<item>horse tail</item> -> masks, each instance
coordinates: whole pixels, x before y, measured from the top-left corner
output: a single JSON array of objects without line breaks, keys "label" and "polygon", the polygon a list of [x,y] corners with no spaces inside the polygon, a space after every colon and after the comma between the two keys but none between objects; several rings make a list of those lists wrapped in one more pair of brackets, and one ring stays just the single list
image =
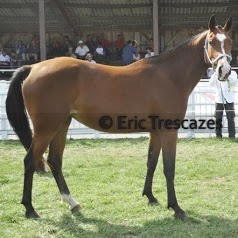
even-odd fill
[{"label": "horse tail", "polygon": [[32,142],[32,131],[31,131],[28,118],[24,103],[22,92],[22,84],[29,74],[31,70],[31,66],[25,65],[27,66],[23,66],[16,71],[13,75],[11,79],[11,84],[10,84],[6,100],[6,111],[9,122],[15,132],[19,138],[21,142],[27,151],[30,147]]}]

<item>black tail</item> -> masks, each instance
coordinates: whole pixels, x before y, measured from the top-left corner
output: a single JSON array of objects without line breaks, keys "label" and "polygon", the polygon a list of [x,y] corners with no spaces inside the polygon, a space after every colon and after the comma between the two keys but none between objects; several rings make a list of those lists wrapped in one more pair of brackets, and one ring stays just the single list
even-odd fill
[{"label": "black tail", "polygon": [[26,111],[23,99],[22,92],[22,83],[29,74],[31,70],[31,66],[24,66],[20,68],[13,74],[12,79],[7,96],[6,103],[6,111],[8,119],[15,132],[18,136],[21,142],[27,151],[30,147],[32,142],[32,132],[30,128],[29,122]]}]

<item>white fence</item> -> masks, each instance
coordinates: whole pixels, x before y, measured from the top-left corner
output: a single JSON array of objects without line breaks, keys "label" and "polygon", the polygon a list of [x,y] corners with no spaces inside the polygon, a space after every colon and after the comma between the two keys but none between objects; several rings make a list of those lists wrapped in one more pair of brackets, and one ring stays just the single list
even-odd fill
[{"label": "white fence", "polygon": [[[208,79],[206,80],[202,79],[197,85],[194,89],[189,98],[187,110],[185,118],[190,119],[195,119],[197,122],[199,119],[206,120],[206,122],[211,119],[215,121],[215,116],[214,118],[215,110],[215,89],[214,87],[210,87],[209,84]],[[189,129],[185,131],[188,138],[199,137],[206,137],[215,136],[215,129],[209,129],[207,126],[206,129],[197,129],[193,130]],[[224,112],[223,116],[222,131],[223,131],[225,135],[228,131],[227,124],[227,120],[225,112]],[[238,112],[238,87],[236,87],[235,90],[235,111]],[[236,130],[237,130],[238,122],[237,117],[235,117],[236,126]],[[182,130],[178,131],[182,133]]]},{"label": "white fence", "polygon": [[[215,92],[213,87],[209,87],[208,80],[201,80],[190,95],[186,115],[187,120],[195,119],[196,120],[203,119],[205,120],[214,119],[215,104],[214,99]],[[126,134],[110,134],[97,131],[86,127],[82,124],[74,120],[73,119],[68,132],[68,138],[108,138],[129,137],[133,137],[148,136],[148,133]],[[4,81],[0,81],[0,113],[1,111],[0,120],[0,139],[5,140],[12,139],[16,139],[15,134],[8,122],[5,110],[5,101],[8,89],[10,82],[2,80]],[[214,129],[212,130],[206,127],[206,129],[179,129],[179,137],[186,137],[190,138],[197,137],[205,137],[214,136]],[[223,122],[223,130],[226,134],[227,130],[227,125],[226,118],[224,115]],[[236,112],[238,112],[238,104],[236,104],[235,107]],[[238,94],[236,93],[236,102],[238,102]],[[236,125],[238,125],[237,117],[236,119]],[[238,93],[238,88],[236,88],[236,92]]]}]

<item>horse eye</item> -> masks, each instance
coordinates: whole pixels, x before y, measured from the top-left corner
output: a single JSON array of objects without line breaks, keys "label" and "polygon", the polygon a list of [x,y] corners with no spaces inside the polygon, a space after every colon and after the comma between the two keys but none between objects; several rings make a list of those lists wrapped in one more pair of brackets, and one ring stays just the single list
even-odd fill
[{"label": "horse eye", "polygon": [[209,41],[210,46],[213,46],[213,42],[211,41]]}]

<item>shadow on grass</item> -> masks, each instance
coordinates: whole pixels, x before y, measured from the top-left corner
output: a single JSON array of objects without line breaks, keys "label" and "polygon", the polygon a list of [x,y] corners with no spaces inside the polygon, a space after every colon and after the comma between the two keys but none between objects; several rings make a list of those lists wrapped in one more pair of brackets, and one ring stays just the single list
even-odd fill
[{"label": "shadow on grass", "polygon": [[50,219],[46,221],[57,227],[57,231],[54,231],[56,237],[71,237],[94,238],[134,238],[138,237],[149,238],[168,238],[200,237],[198,238],[207,237],[238,237],[238,220],[232,220],[214,216],[201,216],[192,212],[188,212],[189,218],[185,221],[174,219],[173,217],[149,221],[144,223],[143,225],[133,226],[125,223],[123,224],[113,224],[105,220],[85,217],[80,213],[72,215],[71,214],[63,215],[59,221],[55,221]]}]

